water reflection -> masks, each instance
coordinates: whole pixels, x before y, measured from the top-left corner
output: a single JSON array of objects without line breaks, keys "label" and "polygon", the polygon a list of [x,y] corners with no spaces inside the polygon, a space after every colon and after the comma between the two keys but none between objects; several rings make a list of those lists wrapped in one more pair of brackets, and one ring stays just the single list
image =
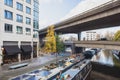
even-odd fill
[{"label": "water reflection", "polygon": [[99,53],[93,56],[92,61],[101,63],[102,64],[109,65],[113,66],[114,64],[113,59],[113,55],[111,51],[109,50],[101,50]]}]

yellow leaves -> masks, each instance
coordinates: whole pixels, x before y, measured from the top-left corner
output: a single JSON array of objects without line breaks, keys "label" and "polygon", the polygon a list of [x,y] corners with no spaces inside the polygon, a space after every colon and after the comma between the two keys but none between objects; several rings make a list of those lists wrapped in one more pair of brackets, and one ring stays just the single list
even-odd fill
[{"label": "yellow leaves", "polygon": [[120,41],[120,30],[119,30],[115,33],[114,38],[115,41]]},{"label": "yellow leaves", "polygon": [[45,47],[44,45],[45,52],[56,52],[56,41],[54,33],[54,26],[53,25],[49,27],[47,31],[47,34],[45,40],[46,38]]}]

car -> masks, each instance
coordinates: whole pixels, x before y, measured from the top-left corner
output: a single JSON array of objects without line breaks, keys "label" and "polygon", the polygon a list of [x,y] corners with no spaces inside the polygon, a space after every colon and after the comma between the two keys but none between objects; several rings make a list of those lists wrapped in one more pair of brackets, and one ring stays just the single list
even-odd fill
[{"label": "car", "polygon": [[72,53],[72,49],[69,47],[64,50],[67,52],[68,52]]},{"label": "car", "polygon": [[95,53],[93,50],[88,50],[84,52],[83,53],[83,54],[86,60],[87,59],[91,59]]},{"label": "car", "polygon": [[98,53],[98,49],[93,48],[93,49],[90,50],[94,50],[96,55]]}]

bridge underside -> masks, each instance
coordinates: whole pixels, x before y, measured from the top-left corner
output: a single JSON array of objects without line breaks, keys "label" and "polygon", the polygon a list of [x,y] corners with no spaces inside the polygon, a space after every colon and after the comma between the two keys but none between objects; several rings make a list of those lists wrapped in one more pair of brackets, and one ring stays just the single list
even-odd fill
[{"label": "bridge underside", "polygon": [[[120,24],[120,1],[118,0],[116,1],[114,1],[109,4],[107,4],[103,6],[93,9],[89,11],[75,16],[68,19],[64,21],[58,22],[60,23],[55,24],[55,28],[54,28],[56,33],[64,33],[62,34],[69,33],[78,33],[83,31],[92,30],[106,28],[119,26]],[[47,28],[40,30],[39,33],[40,36],[45,36],[47,29]]]},{"label": "bridge underside", "polygon": [[91,30],[104,28],[115,27],[120,25],[120,14],[115,14],[117,15],[106,16],[108,17],[101,18],[94,20],[90,21],[75,25],[67,27],[62,28],[57,30],[55,31],[59,33],[59,32],[62,33],[78,33],[82,31]]}]

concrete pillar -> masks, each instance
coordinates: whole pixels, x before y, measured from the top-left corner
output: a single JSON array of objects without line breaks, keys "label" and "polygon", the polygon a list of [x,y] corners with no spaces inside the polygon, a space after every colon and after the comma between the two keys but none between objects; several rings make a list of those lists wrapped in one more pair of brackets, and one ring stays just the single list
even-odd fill
[{"label": "concrete pillar", "polygon": [[0,50],[0,64],[3,64],[3,53],[4,47],[3,49],[1,45]]},{"label": "concrete pillar", "polygon": [[78,41],[82,40],[81,39],[81,33],[82,32],[78,33]]},{"label": "concrete pillar", "polygon": [[85,51],[85,47],[83,47],[82,50],[83,53]]},{"label": "concrete pillar", "polygon": [[[21,54],[19,52],[18,57],[18,62],[21,62]],[[20,40],[18,43],[19,50],[21,45],[21,44]]]},{"label": "concrete pillar", "polygon": [[75,54],[75,46],[72,42],[71,49],[72,47],[72,53]]},{"label": "concrete pillar", "polygon": [[33,58],[33,38],[31,44],[32,48],[31,57],[32,60]]},{"label": "concrete pillar", "polygon": [[19,52],[18,57],[18,62],[21,62],[21,54]]}]

